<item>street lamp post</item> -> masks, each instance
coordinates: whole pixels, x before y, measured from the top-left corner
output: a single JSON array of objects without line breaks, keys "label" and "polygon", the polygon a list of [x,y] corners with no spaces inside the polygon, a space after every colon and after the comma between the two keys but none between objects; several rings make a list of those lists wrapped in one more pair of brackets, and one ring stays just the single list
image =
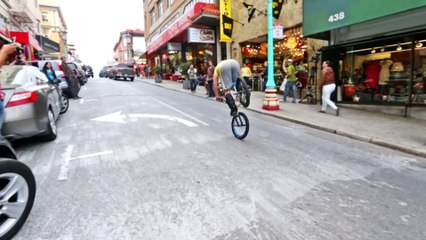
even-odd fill
[{"label": "street lamp post", "polygon": [[268,110],[279,110],[279,100],[276,95],[277,91],[276,86],[274,79],[274,55],[273,32],[273,0],[268,0],[268,12],[267,16],[268,20],[268,48],[267,67],[268,75],[265,92],[265,96],[263,102],[263,109]]}]

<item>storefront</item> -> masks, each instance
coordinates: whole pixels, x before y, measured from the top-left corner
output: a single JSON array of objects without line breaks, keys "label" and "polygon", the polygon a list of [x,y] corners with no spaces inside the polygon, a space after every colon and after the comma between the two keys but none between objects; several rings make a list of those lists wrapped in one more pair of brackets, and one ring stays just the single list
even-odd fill
[{"label": "storefront", "polygon": [[40,55],[43,50],[40,46],[39,43],[36,38],[31,35],[30,33],[26,32],[18,32],[10,31],[10,36],[11,38],[15,37],[17,42],[23,45],[24,50],[23,54],[25,55],[27,61],[31,61],[35,60],[40,59]]},{"label": "storefront", "polygon": [[[302,30],[300,26],[284,30],[283,35],[280,40],[274,40],[274,79],[277,86],[281,85],[283,73],[283,63],[286,67],[286,59],[292,59],[295,66],[298,72],[298,78],[301,83],[301,89],[308,83],[308,56],[307,52],[308,48],[308,40],[302,34]],[[265,63],[267,60],[267,48],[266,35],[240,44],[242,53],[243,63],[247,65],[251,70],[253,75],[254,81],[251,82],[252,86],[250,87],[255,91],[261,91],[261,80],[260,78],[266,67]]]},{"label": "storefront", "polygon": [[[403,115],[408,116],[412,112],[419,112],[416,108],[426,106],[426,92],[425,88],[426,76],[426,2],[421,0],[415,0],[408,2],[397,1],[393,2],[362,0],[355,4],[334,0],[326,0],[319,3],[314,0],[304,0],[304,23],[305,35],[330,41],[330,46],[323,48],[321,54],[322,61],[329,60],[333,62],[336,80],[337,90],[333,98],[342,104],[363,106],[370,105],[376,106],[375,111],[380,110],[388,113],[391,105],[398,113],[403,109]],[[333,14],[324,6],[335,6]],[[363,14],[353,14],[358,11]]]},{"label": "storefront", "polygon": [[207,62],[215,57],[215,51],[216,35],[215,30],[212,26],[216,26],[219,12],[216,5],[199,2],[183,14],[176,18],[171,18],[170,25],[167,24],[163,27],[165,30],[158,33],[154,32],[148,41],[147,48],[148,55],[147,60],[152,69],[159,65],[164,79],[171,79],[173,75],[182,70],[182,68],[190,63],[194,64],[200,73],[206,73]]},{"label": "storefront", "polygon": [[43,51],[40,57],[44,59],[58,59],[60,54],[60,44],[46,37],[40,35],[36,35],[36,38],[37,40],[40,44],[43,49]]}]

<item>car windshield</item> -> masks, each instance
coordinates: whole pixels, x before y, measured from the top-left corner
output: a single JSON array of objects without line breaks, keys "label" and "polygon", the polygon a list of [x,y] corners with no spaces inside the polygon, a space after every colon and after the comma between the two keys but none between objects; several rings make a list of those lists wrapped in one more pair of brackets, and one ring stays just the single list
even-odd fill
[{"label": "car windshield", "polygon": [[15,68],[17,67],[11,68],[6,68],[4,67],[0,69],[0,80],[2,85],[20,85],[18,86],[24,85],[25,75],[25,70],[24,72],[23,68]]},{"label": "car windshield", "polygon": [[132,68],[134,67],[130,64],[127,64],[122,63],[118,64],[118,67],[121,68]]}]

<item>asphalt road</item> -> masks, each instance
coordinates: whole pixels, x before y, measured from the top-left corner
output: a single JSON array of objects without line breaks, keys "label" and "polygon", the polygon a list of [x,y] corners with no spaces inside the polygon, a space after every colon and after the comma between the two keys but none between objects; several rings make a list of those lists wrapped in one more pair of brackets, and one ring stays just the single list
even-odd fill
[{"label": "asphalt road", "polygon": [[69,111],[58,120],[59,137],[54,141],[45,143],[26,141],[16,147],[21,160],[33,169],[38,185],[36,202],[29,218],[15,240],[154,240],[290,239],[426,239],[426,160],[369,144],[334,135],[248,111],[251,127],[248,137],[243,142],[233,137],[230,127],[229,110],[225,104],[143,83],[139,81],[131,82],[102,79],[90,79],[88,84],[81,89],[82,100],[72,100]]}]

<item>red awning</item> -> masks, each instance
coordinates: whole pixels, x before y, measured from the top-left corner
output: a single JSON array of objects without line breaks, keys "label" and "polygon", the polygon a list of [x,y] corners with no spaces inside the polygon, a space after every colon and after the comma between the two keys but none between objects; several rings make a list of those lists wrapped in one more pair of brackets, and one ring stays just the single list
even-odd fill
[{"label": "red awning", "polygon": [[[150,41],[147,45],[147,50],[148,54],[152,53],[168,42],[175,37],[184,31],[192,25],[194,16],[198,16],[202,12],[206,10],[206,6],[211,5],[215,6],[214,4],[210,4],[199,2],[195,4],[193,9],[189,10],[184,14],[179,17],[169,28],[163,32],[159,33],[159,36]],[[208,9],[216,9],[213,7],[207,8]]]},{"label": "red awning", "polygon": [[43,51],[38,42],[37,39],[27,32],[18,32],[10,31],[10,37],[16,37],[16,42],[20,43],[21,44],[26,45],[28,44],[38,51]]}]

